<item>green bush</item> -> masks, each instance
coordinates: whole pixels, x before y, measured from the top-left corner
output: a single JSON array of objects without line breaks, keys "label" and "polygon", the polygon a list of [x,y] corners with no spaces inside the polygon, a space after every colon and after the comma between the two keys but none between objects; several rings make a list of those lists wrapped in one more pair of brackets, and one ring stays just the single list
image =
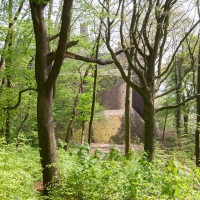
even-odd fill
[{"label": "green bush", "polygon": [[1,140],[0,143],[0,195],[0,199],[13,200],[38,199],[39,193],[34,190],[34,183],[41,180],[41,172],[39,162],[39,154],[38,150],[25,145],[17,147],[15,144],[5,145],[3,140]]},{"label": "green bush", "polygon": [[86,147],[82,147],[77,153],[67,153],[61,150],[60,153],[60,165],[62,181],[60,186],[55,189],[52,195],[52,200],[70,199],[74,200],[78,199],[89,200],[114,200],[155,199],[200,199],[200,195],[198,194],[199,180],[199,170],[193,171],[183,166],[176,160],[167,161],[163,158],[160,162],[162,163],[161,165],[153,164],[147,161],[145,156],[140,156],[136,154],[133,154],[131,159],[126,159],[121,155],[117,149],[111,149],[111,153],[107,155],[99,151],[96,151],[93,156],[88,153],[89,151]]},{"label": "green bush", "polygon": [[[112,148],[109,154],[96,150],[92,156],[89,152],[89,146],[86,145],[80,148],[75,148],[70,152],[65,152],[61,147],[59,150],[59,162],[58,166],[60,171],[60,177],[61,181],[52,192],[50,199],[55,200],[122,200],[169,199],[192,199],[196,200],[200,199],[199,189],[200,183],[200,170],[196,168],[191,169],[183,165],[175,159],[171,159],[160,151],[156,151],[154,163],[148,162],[145,155],[140,155],[132,151],[128,159],[123,156],[117,148]],[[16,142],[10,145],[6,145],[3,139],[0,142],[0,199],[12,200],[39,199],[43,199],[36,190],[34,185],[42,180],[39,155],[38,149],[26,145],[22,143],[16,147]]]}]

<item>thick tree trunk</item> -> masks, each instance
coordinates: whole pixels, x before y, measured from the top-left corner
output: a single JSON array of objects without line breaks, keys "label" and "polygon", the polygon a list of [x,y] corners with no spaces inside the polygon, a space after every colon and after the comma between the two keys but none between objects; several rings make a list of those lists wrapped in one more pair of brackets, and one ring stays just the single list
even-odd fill
[{"label": "thick tree trunk", "polygon": [[73,0],[64,0],[63,5],[62,18],[60,31],[58,44],[55,52],[50,52],[50,45],[49,47],[50,38],[47,34],[45,21],[44,14],[44,10],[48,3],[48,1],[44,2],[43,1],[35,3],[33,1],[29,1],[30,3],[31,12],[36,42],[35,72],[36,79],[38,92],[37,107],[37,112],[38,132],[40,152],[41,162],[43,169],[43,177],[44,191],[44,195],[48,195],[48,188],[50,191],[53,185],[53,180],[58,171],[54,165],[57,161],[57,152],[56,141],[54,132],[52,111],[53,105],[53,92],[56,81],[60,71],[61,66],[63,62],[65,52],[67,48],[67,42],[69,34],[70,18],[70,14],[72,6]]},{"label": "thick tree trunk", "polygon": [[52,113],[53,93],[53,88],[50,92],[44,89],[38,89],[38,93],[37,112],[38,132],[39,142],[40,152],[41,162],[43,170],[42,173],[43,173],[44,195],[47,195],[48,193],[47,187],[52,187],[52,179],[57,178],[56,176],[57,170],[55,166],[54,165],[57,161],[57,149],[55,136],[54,132],[53,121]]},{"label": "thick tree trunk", "polygon": [[151,161],[153,159],[154,149],[154,142],[155,124],[155,117],[154,102],[152,101],[148,101],[150,102],[144,102],[144,116],[145,122],[144,139],[144,149],[147,154],[147,158]]}]

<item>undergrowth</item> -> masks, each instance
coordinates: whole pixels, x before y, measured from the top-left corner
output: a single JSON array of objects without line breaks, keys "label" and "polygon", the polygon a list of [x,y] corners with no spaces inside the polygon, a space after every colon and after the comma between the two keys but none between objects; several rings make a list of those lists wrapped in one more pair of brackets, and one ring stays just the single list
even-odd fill
[{"label": "undergrowth", "polygon": [[[156,156],[154,164],[149,163],[144,155],[140,155],[135,152],[131,152],[131,158],[127,159],[122,156],[119,150],[115,148],[111,149],[110,154],[105,154],[100,151],[96,151],[93,156],[88,153],[88,147],[81,147],[80,150],[75,153],[66,154],[64,151],[60,150],[60,162],[59,166],[61,171],[62,183],[54,191],[52,195],[52,200],[70,199],[97,200],[112,200],[157,199],[200,199],[199,189],[200,179],[200,171],[194,168],[193,170],[182,164],[172,157],[171,158],[163,156]],[[160,150],[157,150],[156,154],[160,154]]]},{"label": "undergrowth", "polygon": [[[73,152],[65,152],[61,147],[59,150],[59,163],[58,165],[60,172],[61,183],[55,188],[50,197],[53,200],[132,200],[136,199],[140,200],[151,199],[182,199],[187,200],[200,199],[199,189],[200,185],[200,171],[190,164],[186,165],[175,158],[175,152],[170,155],[166,155],[164,151],[157,148],[155,159],[153,164],[147,161],[145,156],[132,151],[129,159],[126,159],[117,148],[112,148],[110,153],[106,154],[98,150],[92,156],[89,152],[89,146],[84,147],[73,149]],[[18,147],[14,144],[6,145],[1,140],[0,145],[0,199],[4,199],[9,200],[42,199],[40,195],[36,190],[34,184],[41,181],[41,171],[39,161],[39,154],[38,149],[22,144]]]},{"label": "undergrowth", "polygon": [[29,200],[39,199],[39,194],[34,188],[34,183],[41,180],[41,171],[39,163],[39,153],[38,149],[30,147],[31,146],[20,144],[17,148],[15,143],[8,145],[6,145],[3,139],[0,139],[0,200]]}]

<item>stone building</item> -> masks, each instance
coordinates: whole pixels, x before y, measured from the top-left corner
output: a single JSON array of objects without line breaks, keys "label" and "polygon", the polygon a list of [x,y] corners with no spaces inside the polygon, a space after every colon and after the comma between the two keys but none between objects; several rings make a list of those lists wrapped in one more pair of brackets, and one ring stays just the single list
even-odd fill
[{"label": "stone building", "polygon": [[[100,103],[106,110],[96,113],[96,116],[100,119],[93,123],[93,141],[100,143],[112,143],[120,144],[124,143],[125,119],[125,107],[126,87],[126,83],[122,78],[118,70],[114,65],[112,70],[102,72],[105,74],[100,74],[100,76],[104,76],[103,80],[100,84],[105,88],[104,91],[99,94],[98,97]],[[142,99],[140,95],[136,91],[132,90],[130,95],[131,123],[131,134],[132,138],[136,136],[141,139],[143,139],[144,122],[143,118],[144,116],[144,108]],[[80,34],[84,35],[88,38],[88,28],[87,24],[80,24]],[[119,54],[118,57],[122,65],[126,68],[127,62],[123,55]],[[116,48],[116,51],[120,49]]]},{"label": "stone building", "polygon": [[[112,71],[114,81],[111,84],[110,77],[106,79],[107,75],[104,73],[105,78],[102,79],[102,83],[100,83],[103,87],[107,86],[107,88],[97,96],[101,105],[104,106],[105,110],[97,113],[99,120],[94,122],[93,131],[94,142],[105,143],[111,143],[122,144],[124,143],[125,121],[125,107],[126,87],[126,83],[121,77],[117,69]],[[143,102],[141,97],[136,91],[132,90],[130,96],[131,123],[131,137],[134,138],[136,136],[142,140],[143,138],[144,124],[143,115],[144,117],[143,108]]]}]

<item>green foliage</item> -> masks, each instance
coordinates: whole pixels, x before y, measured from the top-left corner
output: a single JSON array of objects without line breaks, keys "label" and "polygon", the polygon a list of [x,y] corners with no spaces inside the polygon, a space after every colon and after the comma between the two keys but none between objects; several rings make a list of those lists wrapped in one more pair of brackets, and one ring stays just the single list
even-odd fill
[{"label": "green foliage", "polygon": [[46,4],[51,0],[30,0],[31,3],[38,4]]},{"label": "green foliage", "polygon": [[[199,191],[200,169],[191,169],[182,164],[175,159],[165,154],[160,150],[156,150],[155,164],[148,162],[145,155],[141,155],[132,151],[131,158],[127,159],[123,156],[117,148],[112,148],[109,154],[104,153],[97,149],[93,155],[89,153],[90,149],[87,144],[82,147],[73,149],[70,153],[59,148],[59,164],[61,183],[54,190],[50,196],[50,199],[55,200],[69,199],[76,200],[80,199],[111,200],[158,199],[192,199],[197,200],[200,198]],[[1,137],[0,144],[0,199],[42,199],[36,189],[35,184],[41,181],[41,170],[39,162],[39,154],[38,149],[26,145],[22,141],[17,148],[15,143],[6,146],[4,139]]]},{"label": "green foliage", "polygon": [[61,185],[55,189],[51,197],[52,200],[71,199],[90,199],[101,200],[105,199],[114,200],[119,199],[123,200],[142,199],[199,199],[200,197],[198,193],[199,177],[199,171],[197,168],[194,172],[173,159],[168,161],[163,158],[159,157],[159,162],[155,161],[155,164],[149,163],[145,156],[140,156],[136,154],[133,154],[131,159],[128,160],[123,157],[117,148],[112,148],[110,154],[107,155],[100,151],[96,151],[93,156],[89,154],[89,150],[87,146],[83,146],[77,153],[67,153],[61,150],[60,153],[60,165],[62,181]]},{"label": "green foliage", "polygon": [[41,171],[39,161],[39,154],[38,149],[31,148],[30,146],[22,145],[16,147],[15,143],[9,145],[5,145],[5,141],[1,137],[0,144],[0,199],[19,200],[30,199],[34,200],[39,198],[39,193],[34,189],[34,185],[37,181],[41,180]]}]

